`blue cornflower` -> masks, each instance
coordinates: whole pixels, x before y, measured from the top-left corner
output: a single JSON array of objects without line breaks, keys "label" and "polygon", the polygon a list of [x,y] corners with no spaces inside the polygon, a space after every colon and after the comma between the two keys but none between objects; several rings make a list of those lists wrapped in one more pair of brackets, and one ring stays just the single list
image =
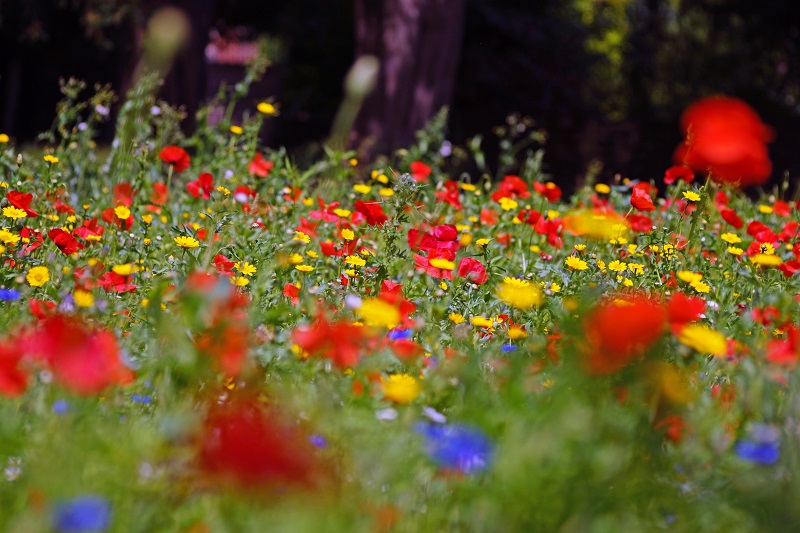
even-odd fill
[{"label": "blue cornflower", "polygon": [[20,293],[18,290],[14,289],[0,288],[0,301],[4,301],[8,302],[13,301],[17,301],[20,297]]},{"label": "blue cornflower", "polygon": [[146,405],[150,404],[152,401],[152,397],[148,395],[144,395],[137,393],[135,393],[131,395],[131,400],[136,403],[140,403]]},{"label": "blue cornflower", "polygon": [[412,331],[407,329],[397,328],[389,331],[388,336],[390,340],[399,340],[410,339],[412,336]]},{"label": "blue cornflower", "polygon": [[310,437],[310,442],[313,446],[321,448],[328,446],[326,440],[323,436],[315,434]]},{"label": "blue cornflower", "polygon": [[486,468],[491,459],[493,445],[490,440],[480,431],[474,428],[455,424],[445,425],[421,423],[415,426],[416,431],[426,439],[426,450],[431,459],[442,467],[453,469],[465,474],[476,472]]},{"label": "blue cornflower", "polygon": [[54,511],[54,528],[61,533],[88,533],[105,531],[109,527],[111,520],[111,507],[107,500],[98,496],[83,496],[56,505]]},{"label": "blue cornflower", "polygon": [[777,462],[780,456],[780,452],[778,442],[774,441],[770,442],[758,442],[747,440],[738,440],[734,446],[734,450],[737,456],[744,460],[758,464],[765,465],[771,465]]},{"label": "blue cornflower", "polygon": [[511,352],[516,350],[519,348],[518,347],[512,344],[503,344],[501,347],[501,351],[505,353]]},{"label": "blue cornflower", "polygon": [[69,408],[69,403],[65,400],[56,400],[53,405],[53,411],[55,414],[62,415],[68,412]]}]

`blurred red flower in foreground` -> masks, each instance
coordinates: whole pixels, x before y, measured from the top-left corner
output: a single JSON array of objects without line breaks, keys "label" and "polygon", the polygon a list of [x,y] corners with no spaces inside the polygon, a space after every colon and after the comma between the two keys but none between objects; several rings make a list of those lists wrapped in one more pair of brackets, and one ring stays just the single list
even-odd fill
[{"label": "blurred red flower in foreground", "polygon": [[744,186],[764,184],[773,169],[767,153],[766,144],[772,141],[774,136],[772,129],[762,123],[758,115],[743,101],[729,97],[715,96],[702,99],[689,106],[685,111],[681,119],[681,129],[687,139],[676,149],[674,161],[702,172],[709,171],[712,179],[721,182]]},{"label": "blurred red flower in foreground", "polygon": [[131,383],[134,376],[132,371],[122,363],[119,347],[115,335],[107,330],[94,329],[76,319],[60,315],[53,315],[40,321],[36,328],[26,334],[20,341],[25,352],[38,357],[52,370],[57,380],[67,389],[78,394],[87,395],[97,394],[111,386]]},{"label": "blurred red flower in foreground", "polygon": [[588,347],[585,361],[586,370],[591,374],[598,375],[608,375],[620,370],[635,359],[644,355],[647,349],[661,337],[667,322],[667,313],[661,303],[643,294],[633,293],[609,298],[603,301],[590,312],[583,323]]},{"label": "blurred red flower in foreground", "polygon": [[176,173],[181,173],[190,167],[190,155],[182,148],[177,146],[171,145],[163,148],[159,154],[159,158],[166,163],[172,166],[172,167]]},{"label": "blurred red flower in foreground", "polygon": [[0,341],[0,395],[8,397],[13,397],[23,394],[27,386],[28,377],[19,367],[23,354],[15,342],[6,340],[7,341]]},{"label": "blurred red flower in foreground", "polygon": [[317,458],[307,436],[295,426],[280,418],[275,412],[266,409],[253,399],[240,398],[224,405],[213,405],[208,412],[198,437],[198,466],[204,473],[236,486],[247,488],[293,485],[308,488],[319,486],[327,476],[321,460]]}]

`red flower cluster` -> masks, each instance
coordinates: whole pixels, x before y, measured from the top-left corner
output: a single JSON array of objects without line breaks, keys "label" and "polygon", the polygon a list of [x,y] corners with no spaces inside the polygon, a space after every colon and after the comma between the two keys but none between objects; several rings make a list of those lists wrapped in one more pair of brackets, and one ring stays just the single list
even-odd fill
[{"label": "red flower cluster", "polygon": [[717,96],[699,100],[686,109],[681,119],[681,129],[686,139],[677,149],[674,155],[675,162],[703,172],[708,171],[712,179],[721,182],[746,186],[763,184],[771,174],[772,168],[765,145],[773,140],[773,130],[762,123],[758,115],[744,102],[736,98]]},{"label": "red flower cluster", "polygon": [[491,196],[494,201],[498,201],[503,198],[517,199],[530,197],[530,192],[525,181],[514,175],[506,175],[503,179],[498,188]]},{"label": "red flower cluster", "polygon": [[434,259],[440,259],[452,262],[456,257],[456,253],[460,247],[458,240],[458,231],[454,225],[444,224],[434,227],[430,232],[418,230],[414,228],[410,229],[407,235],[409,248],[413,251],[421,251],[426,252],[427,256],[415,253],[414,258],[417,270],[423,271],[436,278],[452,279],[452,271],[430,265],[430,261]]},{"label": "red flower cluster", "polygon": [[179,174],[189,168],[191,161],[189,154],[182,147],[171,145],[165,147],[160,151],[159,156],[160,159],[171,166],[175,172]]}]

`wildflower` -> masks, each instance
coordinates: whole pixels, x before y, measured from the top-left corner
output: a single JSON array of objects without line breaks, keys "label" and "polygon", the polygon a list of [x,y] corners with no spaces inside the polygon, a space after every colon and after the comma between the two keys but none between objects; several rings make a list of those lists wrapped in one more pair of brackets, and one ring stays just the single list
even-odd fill
[{"label": "wildflower", "polygon": [[464,316],[458,313],[451,313],[447,316],[451,321],[452,322],[457,325],[463,323],[465,320]]},{"label": "wildflower", "polygon": [[9,231],[5,229],[0,229],[0,242],[10,245],[14,245],[20,241],[20,236]]},{"label": "wildflower", "polygon": [[702,324],[689,324],[680,329],[677,335],[678,340],[682,343],[693,348],[700,353],[708,353],[717,356],[722,356],[726,354],[727,348],[727,341],[724,335]]},{"label": "wildflower", "polygon": [[345,263],[352,266],[358,267],[362,267],[366,265],[366,261],[358,256],[353,255],[345,257]]},{"label": "wildflower", "polygon": [[392,374],[382,381],[381,387],[384,397],[398,404],[408,404],[418,397],[423,390],[418,379],[408,374]]},{"label": "wildflower", "polygon": [[750,262],[755,265],[762,266],[777,266],[781,264],[782,260],[779,256],[772,254],[767,254],[759,253],[761,254],[756,254],[750,257]]},{"label": "wildflower", "polygon": [[484,238],[480,238],[475,241],[475,245],[482,247],[488,245],[491,240],[492,239]]},{"label": "wildflower", "polygon": [[130,263],[123,264],[115,265],[111,268],[113,272],[121,276],[129,276],[133,274],[137,270],[136,266]]},{"label": "wildflower", "polygon": [[268,176],[271,171],[274,167],[274,163],[272,161],[266,160],[260,152],[258,152],[248,166],[248,170],[249,174],[264,178]]},{"label": "wildflower", "polygon": [[496,290],[497,297],[505,303],[511,306],[522,310],[526,310],[542,304],[543,299],[541,290],[535,285],[531,284],[527,281],[509,277],[506,277]]},{"label": "wildflower", "polygon": [[35,287],[41,287],[50,280],[50,276],[49,269],[45,266],[35,266],[30,269],[26,275],[26,279],[29,285]]},{"label": "wildflower", "polygon": [[694,191],[684,191],[682,194],[685,199],[691,202],[699,202],[701,199],[700,195],[698,194]]},{"label": "wildflower", "polygon": [[594,186],[594,190],[599,194],[608,194],[611,192],[611,188],[606,184],[603,183],[599,183]]},{"label": "wildflower", "polygon": [[420,161],[415,161],[410,164],[410,168],[411,174],[415,182],[421,182],[428,183],[428,176],[433,172],[430,166]]},{"label": "wildflower", "polygon": [[431,258],[428,263],[432,267],[438,269],[450,271],[454,270],[456,266],[454,262],[448,260],[443,258]]},{"label": "wildflower", "polygon": [[182,147],[171,145],[163,148],[159,153],[159,158],[163,161],[171,166],[175,172],[179,174],[189,168],[191,159],[189,155]]},{"label": "wildflower", "polygon": [[354,203],[355,211],[361,216],[361,220],[366,220],[367,224],[374,226],[382,226],[388,219],[383,210],[380,203],[376,202],[366,202],[359,200]]},{"label": "wildflower", "polygon": [[22,361],[25,354],[16,341],[0,341],[0,395],[7,397],[15,397],[24,393],[27,387],[28,379],[27,375],[21,368]]},{"label": "wildflower", "polygon": [[415,430],[425,438],[425,448],[429,456],[435,463],[444,468],[450,469],[462,474],[471,474],[476,473],[487,468],[492,458],[493,448],[491,441],[480,431],[471,427],[455,424],[444,425],[425,423],[415,425]]},{"label": "wildflower", "polygon": [[715,96],[699,100],[687,108],[681,118],[681,128],[687,139],[676,149],[674,156],[675,161],[697,170],[708,171],[712,179],[720,182],[745,186],[763,184],[773,169],[767,153],[766,144],[773,139],[772,129],[763,124],[757,114],[743,101],[728,97]]},{"label": "wildflower", "polygon": [[356,312],[367,325],[383,327],[391,329],[401,322],[401,314],[397,307],[379,298],[375,298],[362,301],[362,305],[356,309]]},{"label": "wildflower", "polygon": [[322,463],[317,458],[306,434],[295,425],[279,416],[277,409],[267,409],[252,398],[236,398],[226,403],[212,406],[206,415],[196,439],[197,445],[197,465],[204,473],[232,486],[249,490],[262,487],[282,488],[287,486],[313,488],[323,482],[326,476]]},{"label": "wildflower", "polygon": [[629,232],[630,226],[629,222],[618,214],[612,211],[604,209],[589,210],[583,209],[573,211],[562,218],[563,229],[575,235],[588,237],[602,240],[619,239],[627,236]]},{"label": "wildflower", "polygon": [[494,328],[494,320],[485,317],[479,316],[474,316],[470,318],[470,322],[475,326],[480,327],[491,329]]},{"label": "wildflower", "polygon": [[573,270],[578,270],[580,271],[588,269],[588,264],[584,261],[577,257],[573,256],[569,256],[565,259],[565,263],[567,267]]},{"label": "wildflower", "polygon": [[234,276],[229,278],[232,285],[234,285],[238,287],[242,287],[247,286],[250,282],[250,281],[247,277],[243,276]]},{"label": "wildflower", "polygon": [[735,244],[740,243],[742,242],[740,238],[735,234],[731,233],[724,233],[720,235],[720,238],[724,241],[730,244]]},{"label": "wildflower", "polygon": [[251,263],[247,262],[242,263],[236,262],[233,267],[244,275],[247,276],[251,276],[257,272],[257,268],[253,265]]},{"label": "wildflower", "polygon": [[25,211],[12,206],[7,206],[2,209],[3,215],[8,218],[15,220],[26,217],[27,215]]},{"label": "wildflower", "polygon": [[10,137],[6,134],[4,133],[0,133],[0,144],[5,144],[9,142],[10,141]]},{"label": "wildflower", "polygon": [[502,197],[499,201],[501,209],[505,211],[516,209],[518,207],[518,203],[514,200],[510,198],[506,197]]},{"label": "wildflower", "polygon": [[48,238],[56,244],[60,251],[67,255],[77,254],[78,250],[84,249],[84,245],[78,242],[72,234],[60,228],[56,228],[48,232]]},{"label": "wildflower", "polygon": [[311,237],[305,233],[301,231],[295,231],[295,234],[292,240],[301,242],[307,244],[311,242]]},{"label": "wildflower", "polygon": [[14,289],[0,288],[0,301],[9,302],[17,301],[20,297],[20,293],[18,290]]},{"label": "wildflower", "polygon": [[367,194],[372,191],[370,190],[372,189],[369,185],[363,184],[356,184],[354,185],[353,186],[353,190],[361,194]]},{"label": "wildflower", "polygon": [[617,260],[613,260],[608,265],[608,269],[617,272],[624,272],[628,267],[627,263]]},{"label": "wildflower", "polygon": [[533,187],[536,193],[545,198],[550,202],[555,202],[559,200],[562,195],[562,191],[555,183],[551,182],[544,183],[538,182],[533,182]]},{"label": "wildflower", "polygon": [[99,533],[107,530],[111,523],[111,507],[107,499],[97,496],[83,496],[64,502],[60,502],[55,505],[53,517],[53,528],[60,533]]},{"label": "wildflower", "polygon": [[640,211],[651,211],[655,210],[655,206],[650,195],[647,191],[650,187],[649,184],[642,183],[633,187],[630,202],[631,206]]},{"label": "wildflower", "polygon": [[257,106],[257,110],[261,113],[267,116],[273,116],[277,114],[277,107],[273,104],[269,102],[263,101],[265,102],[260,102]]},{"label": "wildflower", "polygon": [[694,172],[689,167],[681,165],[676,165],[666,169],[664,177],[664,183],[669,185],[679,180],[682,180],[687,183],[691,183],[694,179]]},{"label": "wildflower", "polygon": [[300,264],[295,266],[295,269],[301,272],[305,273],[310,272],[314,270],[314,267],[309,265]]},{"label": "wildflower", "polygon": [[466,257],[462,259],[459,264],[457,273],[459,277],[464,277],[476,284],[480,285],[486,282],[488,279],[485,266],[479,261],[475,259]]},{"label": "wildflower", "polygon": [[348,241],[352,241],[355,237],[355,235],[353,231],[349,229],[345,228],[341,230],[341,236],[343,240]]},{"label": "wildflower", "polygon": [[393,189],[389,188],[383,188],[379,189],[379,195],[383,197],[388,197],[386,198],[393,196],[395,193]]},{"label": "wildflower", "polygon": [[197,239],[189,236],[178,236],[173,239],[175,243],[180,247],[184,249],[190,249],[199,247],[200,243]]},{"label": "wildflower", "polygon": [[210,199],[213,188],[213,176],[208,173],[201,173],[197,179],[198,180],[191,181],[186,184],[186,188],[190,195],[196,198]]},{"label": "wildflower", "polygon": [[48,154],[43,157],[44,161],[45,161],[51,164],[57,164],[59,161],[58,157],[54,156],[50,154]]},{"label": "wildflower", "polygon": [[72,296],[76,306],[86,308],[91,308],[94,304],[94,298],[91,292],[79,289],[77,289],[73,292]]},{"label": "wildflower", "polygon": [[131,211],[127,206],[121,205],[116,207],[113,211],[117,218],[122,221],[126,220],[131,217]]},{"label": "wildflower", "polygon": [[232,125],[229,129],[232,134],[237,135],[241,135],[243,132],[243,128],[240,126],[236,125]]},{"label": "wildflower", "polygon": [[647,349],[660,338],[667,320],[667,315],[661,304],[643,294],[630,294],[604,300],[587,315],[584,321],[584,330],[588,346],[585,358],[585,365],[588,372],[597,375],[605,375],[617,372],[634,360],[644,355]]},{"label": "wildflower", "polygon": [[10,205],[18,209],[25,211],[27,217],[34,218],[38,216],[37,212],[29,208],[34,196],[30,193],[20,193],[22,192],[12,190],[7,193],[6,197]]}]

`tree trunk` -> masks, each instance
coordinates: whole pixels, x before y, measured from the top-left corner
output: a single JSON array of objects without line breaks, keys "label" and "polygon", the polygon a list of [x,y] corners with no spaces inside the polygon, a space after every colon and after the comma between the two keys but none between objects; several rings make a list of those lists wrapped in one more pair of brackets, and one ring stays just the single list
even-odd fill
[{"label": "tree trunk", "polygon": [[450,103],[461,50],[464,25],[464,0],[355,0],[356,55],[374,54],[381,62],[379,78],[374,92],[367,98],[356,122],[355,137],[367,150],[390,151],[407,145],[413,141],[413,133],[419,129],[442,107]]}]

